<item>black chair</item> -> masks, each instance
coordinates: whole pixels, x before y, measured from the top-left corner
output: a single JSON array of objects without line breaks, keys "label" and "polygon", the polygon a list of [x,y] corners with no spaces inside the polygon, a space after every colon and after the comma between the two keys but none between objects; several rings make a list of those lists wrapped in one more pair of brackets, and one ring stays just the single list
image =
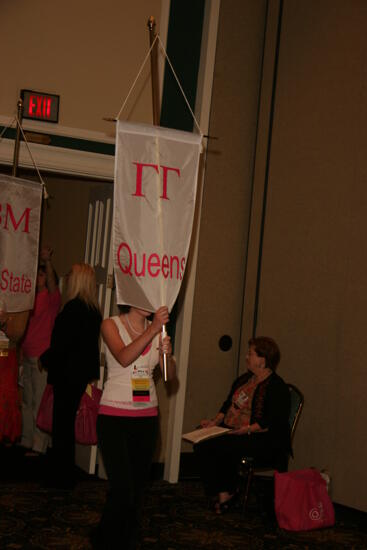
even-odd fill
[{"label": "black chair", "polygon": [[[254,474],[258,472],[271,471],[276,470],[284,472],[288,470],[289,456],[286,456],[275,464],[263,464],[257,463],[253,457],[248,456],[244,456],[241,460],[239,471],[239,475],[243,479],[245,483],[243,499],[243,509],[245,510],[247,503],[251,484]],[[289,422],[291,430],[291,441],[293,441],[296,427],[303,407],[304,399],[303,395],[298,388],[291,384],[287,384],[290,392],[291,400],[291,405],[290,409]]]}]

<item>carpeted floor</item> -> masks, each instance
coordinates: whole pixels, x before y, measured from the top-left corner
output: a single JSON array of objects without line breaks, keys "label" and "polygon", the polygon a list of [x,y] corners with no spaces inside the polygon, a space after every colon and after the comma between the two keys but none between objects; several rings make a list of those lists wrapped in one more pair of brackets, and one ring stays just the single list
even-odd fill
[{"label": "carpeted floor", "polygon": [[[141,550],[161,550],[278,549],[316,549],[320,548],[339,549],[367,549],[367,514],[336,505],[336,526],[329,529],[299,533],[293,533],[280,530],[268,514],[262,511],[261,497],[270,481],[261,478],[257,479],[245,516],[240,509],[219,517],[209,509],[199,481],[194,479],[185,479],[174,485],[158,480],[152,482],[147,492],[143,517]],[[0,452],[1,465],[0,482],[0,549],[90,549],[88,537],[90,529],[97,524],[104,501],[107,485],[105,481],[81,474],[76,488],[72,491],[59,491],[42,488],[39,480],[44,466],[39,458],[25,458],[17,451]],[[116,550],[124,547],[116,544]]]}]

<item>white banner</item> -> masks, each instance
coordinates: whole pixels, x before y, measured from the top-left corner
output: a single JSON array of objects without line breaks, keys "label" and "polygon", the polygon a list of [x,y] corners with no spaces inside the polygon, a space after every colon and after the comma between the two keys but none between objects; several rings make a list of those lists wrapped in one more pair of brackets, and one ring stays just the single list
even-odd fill
[{"label": "white banner", "polygon": [[40,184],[0,174],[0,298],[5,301],[8,312],[18,312],[33,309],[37,271],[42,195],[42,188]]},{"label": "white banner", "polygon": [[199,160],[202,140],[201,135],[147,125],[117,122],[116,134],[115,186],[114,195],[113,240],[114,267],[117,291],[117,304],[129,304],[152,312],[164,304],[171,310],[176,300],[185,271],[194,215]]}]

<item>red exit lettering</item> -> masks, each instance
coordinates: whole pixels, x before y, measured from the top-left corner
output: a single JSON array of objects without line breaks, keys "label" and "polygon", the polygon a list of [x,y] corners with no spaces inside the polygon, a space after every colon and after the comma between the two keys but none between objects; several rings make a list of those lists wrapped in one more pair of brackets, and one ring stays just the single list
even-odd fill
[{"label": "red exit lettering", "polygon": [[36,95],[30,95],[29,102],[28,111],[28,115],[32,117],[44,119],[49,119],[51,114],[51,106],[52,98],[46,96]]}]

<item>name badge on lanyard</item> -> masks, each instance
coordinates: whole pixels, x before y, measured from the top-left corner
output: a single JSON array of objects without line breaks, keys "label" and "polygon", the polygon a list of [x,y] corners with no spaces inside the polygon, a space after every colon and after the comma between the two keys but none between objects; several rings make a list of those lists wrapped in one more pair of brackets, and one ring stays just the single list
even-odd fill
[{"label": "name badge on lanyard", "polygon": [[150,402],[150,370],[148,366],[141,366],[133,365],[131,373],[132,399],[133,403]]},{"label": "name badge on lanyard", "polygon": [[239,408],[243,408],[249,399],[249,397],[245,391],[243,390],[241,390],[235,397],[234,401],[235,405]]}]

